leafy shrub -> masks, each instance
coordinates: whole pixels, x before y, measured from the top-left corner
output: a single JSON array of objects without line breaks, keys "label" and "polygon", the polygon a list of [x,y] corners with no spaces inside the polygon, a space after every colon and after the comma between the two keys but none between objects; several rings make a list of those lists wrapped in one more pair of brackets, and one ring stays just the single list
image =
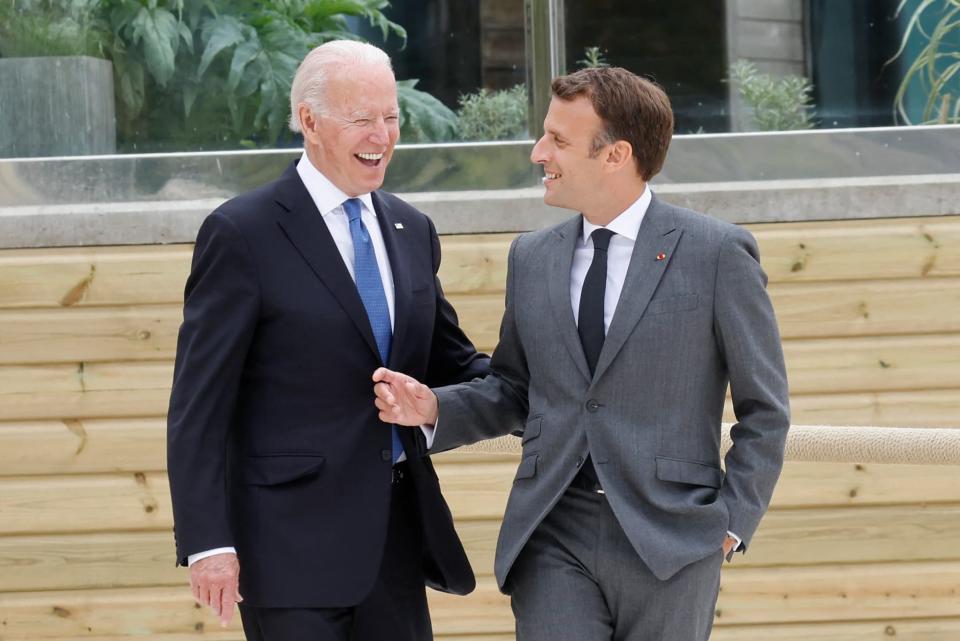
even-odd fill
[{"label": "leafy shrub", "polygon": [[[272,147],[294,142],[287,128],[290,84],[300,62],[310,49],[332,39],[360,39],[349,30],[348,17],[364,19],[379,30],[384,41],[393,36],[406,40],[406,31],[384,15],[388,0],[111,0],[7,0],[0,4],[5,32],[36,24],[37,29],[20,38],[24,46],[32,43],[34,55],[51,55],[50,41],[63,41],[65,29],[83,32],[68,49],[69,53],[83,52],[113,60],[117,98],[118,140],[123,150],[144,152],[243,147]],[[453,135],[450,123],[456,116],[431,96],[417,90],[409,83],[398,86],[403,124],[412,140]]]},{"label": "leafy shrub", "polygon": [[527,138],[527,114],[528,102],[526,86],[519,84],[509,89],[491,92],[485,89],[460,97],[458,114],[460,136],[462,140],[513,140]]},{"label": "leafy shrub", "polygon": [[761,72],[749,61],[739,60],[729,68],[729,79],[737,88],[743,100],[752,110],[753,121],[760,130],[773,131],[809,129],[814,126],[811,100],[812,84],[805,78],[791,75],[777,77]]},{"label": "leafy shrub", "polygon": [[[923,0],[911,14],[899,48],[887,65],[903,55],[911,41],[922,42],[923,46],[912,61],[899,86],[894,99],[894,119],[909,124],[960,124],[960,44],[960,3],[956,0]],[[919,119],[911,119],[907,105],[908,92],[916,86],[925,98],[923,108],[914,110],[919,114]],[[895,15],[899,16],[907,3],[902,0]]]}]

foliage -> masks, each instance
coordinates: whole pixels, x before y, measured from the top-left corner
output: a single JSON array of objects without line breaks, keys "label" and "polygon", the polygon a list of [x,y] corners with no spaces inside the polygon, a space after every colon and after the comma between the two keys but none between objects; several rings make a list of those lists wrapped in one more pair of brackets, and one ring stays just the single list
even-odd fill
[{"label": "foliage", "polygon": [[813,127],[812,85],[806,78],[792,75],[777,77],[759,72],[753,63],[745,60],[740,60],[729,67],[729,81],[736,86],[743,100],[752,110],[752,117],[759,130],[774,131],[809,129]]},{"label": "foliage", "polygon": [[[908,124],[960,123],[960,28],[960,0],[923,0],[911,14],[899,48],[887,65],[903,55],[912,39],[923,42],[923,46],[909,66],[898,88],[894,101],[894,118]],[[926,99],[919,122],[914,122],[909,116],[906,101],[909,89],[915,86],[922,91]],[[895,15],[900,15],[909,0],[901,0]],[[932,27],[927,26],[931,21],[935,21]]]},{"label": "foliage", "polygon": [[[33,43],[35,55],[51,55],[51,41],[74,42],[64,52],[92,52],[113,61],[117,99],[118,139],[126,151],[179,151],[199,148],[270,147],[294,140],[287,128],[290,84],[302,58],[315,46],[334,39],[361,39],[350,31],[350,18],[369,21],[385,41],[393,35],[406,41],[406,31],[384,15],[388,0],[130,0],[3,0],[3,11],[17,16],[19,25],[34,23],[41,28],[20,40]],[[402,111],[410,139],[452,138],[455,115],[432,97],[413,88],[412,82],[397,87]],[[63,31],[83,32],[71,40],[63,36]]]},{"label": "foliage", "polygon": [[103,57],[104,26],[93,10],[95,2],[80,0],[25,1],[0,3],[0,57],[72,56],[83,55]]},{"label": "foliage", "polygon": [[485,89],[459,97],[459,112],[460,136],[462,140],[513,140],[527,138],[527,119],[528,97],[525,85],[519,84],[509,89],[491,92]]},{"label": "foliage", "polygon": [[584,59],[577,60],[577,64],[582,68],[601,68],[610,66],[602,54],[600,47],[596,46],[592,46],[584,48]]},{"label": "foliage", "polygon": [[401,142],[442,142],[455,139],[458,127],[457,115],[436,98],[428,93],[414,89],[418,79],[398,81],[398,99],[400,107]]}]

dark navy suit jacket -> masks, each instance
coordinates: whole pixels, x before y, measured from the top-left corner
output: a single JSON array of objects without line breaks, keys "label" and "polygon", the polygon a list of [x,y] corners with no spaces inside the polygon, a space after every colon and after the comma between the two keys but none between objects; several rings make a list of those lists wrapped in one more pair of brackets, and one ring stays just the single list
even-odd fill
[{"label": "dark navy suit jacket", "polygon": [[[168,461],[178,563],[185,564],[188,555],[219,547],[235,546],[241,564],[240,591],[248,605],[264,607],[343,607],[358,604],[371,590],[381,562],[390,508],[391,439],[389,426],[379,421],[370,376],[382,364],[436,387],[485,375],[490,361],[466,339],[436,277],[441,250],[434,226],[424,214],[389,193],[373,192],[372,198],[391,264],[395,289],[395,325],[389,362],[382,363],[361,299],[329,231],[293,165],[279,180],[229,201],[208,216],[199,232],[185,292],[184,321],[180,330],[168,420]],[[414,431],[402,429],[402,436],[416,492],[424,535],[424,549],[409,552],[421,556],[429,586],[459,594],[470,592],[476,584],[430,461]]]}]

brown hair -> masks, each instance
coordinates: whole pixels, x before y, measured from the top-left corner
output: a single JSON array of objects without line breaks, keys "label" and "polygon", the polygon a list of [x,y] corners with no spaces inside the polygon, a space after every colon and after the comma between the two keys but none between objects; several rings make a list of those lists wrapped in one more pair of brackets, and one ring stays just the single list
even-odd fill
[{"label": "brown hair", "polygon": [[597,154],[604,146],[623,139],[631,144],[639,176],[648,181],[662,169],[672,136],[674,120],[669,98],[659,84],[619,67],[583,69],[553,80],[551,89],[554,97],[567,101],[586,95],[603,123],[603,127],[592,142],[591,154]]}]

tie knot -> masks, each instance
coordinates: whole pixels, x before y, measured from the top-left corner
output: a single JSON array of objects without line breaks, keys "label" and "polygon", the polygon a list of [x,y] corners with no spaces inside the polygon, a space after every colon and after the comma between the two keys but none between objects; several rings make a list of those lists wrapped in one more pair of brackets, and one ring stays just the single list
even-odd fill
[{"label": "tie knot", "polygon": [[362,208],[362,202],[356,198],[350,198],[343,202],[342,207],[347,215],[350,222],[360,219]]},{"label": "tie knot", "polygon": [[611,230],[604,228],[599,228],[594,230],[591,234],[595,251],[598,250],[607,251],[611,239],[614,234]]}]

